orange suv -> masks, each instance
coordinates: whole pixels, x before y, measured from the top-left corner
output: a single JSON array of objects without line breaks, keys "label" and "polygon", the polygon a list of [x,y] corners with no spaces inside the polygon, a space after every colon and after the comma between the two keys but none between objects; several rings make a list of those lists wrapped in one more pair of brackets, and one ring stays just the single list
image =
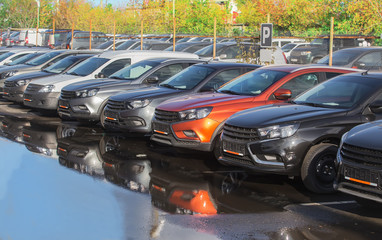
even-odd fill
[{"label": "orange suv", "polygon": [[[273,66],[263,67],[243,75],[227,83],[214,93],[204,93],[189,95],[182,97],[168,100],[158,105],[155,111],[155,117],[152,124],[154,134],[150,137],[153,141],[177,147],[181,147],[204,151],[215,151],[218,155],[219,137],[224,123],[228,117],[237,112],[246,109],[269,104],[285,101],[299,94],[328,79],[341,74],[359,71],[355,69],[324,66],[277,65],[279,66]],[[251,134],[244,130],[241,135]]]}]

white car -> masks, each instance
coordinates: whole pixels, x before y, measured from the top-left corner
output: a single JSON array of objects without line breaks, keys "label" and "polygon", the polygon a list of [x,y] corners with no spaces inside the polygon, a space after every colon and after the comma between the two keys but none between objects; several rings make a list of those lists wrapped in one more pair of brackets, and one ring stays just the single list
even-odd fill
[{"label": "white car", "polygon": [[53,110],[57,110],[58,106],[58,101],[62,88],[70,84],[86,80],[97,78],[105,78],[117,71],[125,67],[142,60],[152,58],[170,57],[175,58],[189,58],[196,59],[200,58],[196,54],[180,52],[148,51],[137,50],[137,51],[130,50],[128,51],[109,51],[88,59],[74,67],[66,73],[33,81],[33,83],[29,84],[24,93],[24,105],[38,109]]},{"label": "white car", "polygon": [[301,46],[306,46],[310,44],[307,42],[301,42],[297,43],[297,42],[295,43],[289,43],[284,45],[281,49],[283,51],[288,63],[289,63],[290,59],[290,55],[293,49],[294,49]]}]

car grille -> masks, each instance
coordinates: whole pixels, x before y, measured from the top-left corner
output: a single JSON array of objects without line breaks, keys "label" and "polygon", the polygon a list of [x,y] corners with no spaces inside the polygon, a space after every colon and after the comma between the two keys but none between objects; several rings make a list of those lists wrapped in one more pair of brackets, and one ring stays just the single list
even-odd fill
[{"label": "car grille", "polygon": [[29,84],[26,90],[26,92],[36,92],[42,88],[44,86],[35,84]]},{"label": "car grille", "polygon": [[291,51],[290,57],[291,55],[291,57],[294,56],[292,57],[297,57],[301,56],[301,52],[299,51]]},{"label": "car grille", "polygon": [[382,151],[359,147],[352,145],[351,145],[344,143],[341,149],[341,155],[343,159],[348,161],[353,162],[367,166],[373,166],[382,167]]},{"label": "car grille", "polygon": [[76,97],[76,95],[74,91],[68,91],[62,90],[61,92],[61,96],[59,96],[63,99],[71,99]]},{"label": "car grille", "polygon": [[178,112],[165,111],[158,109],[156,109],[155,112],[155,118],[160,121],[167,122],[175,122],[180,121],[180,119],[178,113]]},{"label": "car grille", "polygon": [[259,139],[258,133],[256,128],[244,128],[231,125],[227,124],[224,125],[223,133],[226,138],[238,141],[243,141],[247,142],[260,140]]},{"label": "car grille", "polygon": [[113,110],[123,110],[127,109],[125,107],[125,103],[122,101],[117,101],[111,100],[109,99],[107,103],[107,108]]},{"label": "car grille", "polygon": [[12,81],[5,81],[4,85],[6,86],[4,87],[15,87],[16,86],[16,82]]}]

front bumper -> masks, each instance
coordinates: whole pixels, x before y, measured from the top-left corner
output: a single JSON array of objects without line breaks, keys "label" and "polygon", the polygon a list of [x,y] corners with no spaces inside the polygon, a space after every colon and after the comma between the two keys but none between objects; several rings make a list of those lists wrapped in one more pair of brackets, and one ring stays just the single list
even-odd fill
[{"label": "front bumper", "polygon": [[289,61],[290,64],[309,64],[311,63],[311,59],[310,55],[300,55],[296,56],[290,56]]},{"label": "front bumper", "polygon": [[292,176],[299,176],[301,165],[305,156],[306,151],[310,146],[310,142],[303,140],[303,138],[294,136],[282,139],[276,139],[260,140],[252,142],[243,142],[228,138],[223,134],[221,140],[221,155],[218,160],[220,162],[226,165],[233,165],[243,167],[258,172],[263,172],[281,174]]},{"label": "front bumper", "polygon": [[24,92],[26,89],[27,85],[22,85],[24,86],[6,87],[4,87],[4,98],[15,102],[22,103],[24,99]]},{"label": "front bumper", "polygon": [[213,151],[213,146],[214,134],[220,123],[214,120],[207,118],[202,118],[204,119],[186,121],[171,123],[163,122],[155,120],[153,122],[153,134],[151,140],[176,147],[180,147],[185,148],[203,151]]},{"label": "front bumper", "polygon": [[57,110],[58,105],[58,101],[60,94],[60,92],[52,92],[48,93],[42,92],[34,92],[33,94],[28,92],[25,92],[23,101],[24,105],[29,107],[42,109],[51,110]]},{"label": "front bumper", "polygon": [[100,115],[102,110],[101,107],[105,99],[100,98],[96,96],[91,97],[83,98],[75,98],[67,100],[59,99],[58,104],[58,114],[61,116],[67,116],[71,118],[82,119],[96,121],[100,120]]},{"label": "front bumper", "polygon": [[156,108],[149,105],[145,107],[131,110],[113,110],[106,107],[104,113],[101,117],[105,128],[113,130],[122,130],[130,132],[147,133],[151,133],[152,129],[151,128],[151,122],[153,118],[155,109]]},{"label": "front bumper", "polygon": [[[382,166],[377,167],[375,166],[368,166],[360,163],[350,162],[345,160],[340,157],[341,159],[338,170],[336,179],[334,183],[334,188],[339,191],[361,198],[363,198],[375,201],[382,203]],[[339,157],[337,154],[337,158]]]}]

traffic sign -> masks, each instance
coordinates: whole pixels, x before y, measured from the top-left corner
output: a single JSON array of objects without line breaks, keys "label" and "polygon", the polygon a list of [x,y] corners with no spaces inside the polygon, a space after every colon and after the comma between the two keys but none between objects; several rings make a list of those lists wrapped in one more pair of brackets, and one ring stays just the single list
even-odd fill
[{"label": "traffic sign", "polygon": [[263,47],[271,47],[272,45],[272,40],[273,24],[271,23],[265,23],[261,24],[260,42],[260,46]]}]

